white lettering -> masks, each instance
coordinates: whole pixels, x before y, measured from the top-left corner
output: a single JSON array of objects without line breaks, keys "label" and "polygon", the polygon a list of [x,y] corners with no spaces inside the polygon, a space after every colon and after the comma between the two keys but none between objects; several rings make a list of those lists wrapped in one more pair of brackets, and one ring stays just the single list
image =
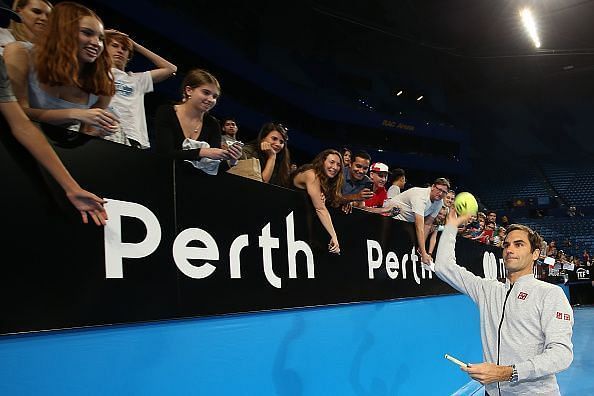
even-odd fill
[{"label": "white lettering", "polygon": [[[206,260],[219,260],[219,251],[215,239],[207,232],[198,228],[191,228],[183,231],[177,236],[173,244],[173,254],[174,260],[180,271],[189,277],[197,279],[205,278],[211,275],[217,268],[207,261],[203,265],[195,266],[190,263],[188,259]],[[187,246],[193,239],[203,243],[206,247],[195,247]]]},{"label": "white lettering", "polygon": [[[138,258],[145,257],[153,253],[159,245],[161,240],[161,228],[158,220],[154,214],[147,208],[139,204],[111,199],[107,199],[105,207],[109,220],[104,228],[105,265],[106,273],[106,278],[123,278],[123,269],[122,258]],[[147,233],[143,241],[136,243],[128,243],[122,242],[121,217],[125,216],[139,219],[145,226]]]},{"label": "white lettering", "polygon": [[296,267],[296,256],[299,251],[301,251],[305,254],[307,262],[307,270],[308,278],[315,278],[314,271],[314,260],[312,250],[306,242],[302,241],[295,241],[293,211],[286,218],[287,249],[287,253],[289,273],[289,278],[297,278]]},{"label": "white lettering", "polygon": [[[374,271],[381,267],[383,254],[382,253],[381,245],[377,241],[371,240],[367,240],[367,251],[368,261],[369,279],[374,279]],[[373,250],[377,251],[377,259],[373,259]]]},{"label": "white lettering", "polygon": [[410,257],[411,258],[413,275],[415,282],[420,285],[420,279],[417,272],[417,263],[419,260],[419,256],[417,256],[415,249],[415,247],[413,246]]},{"label": "white lettering", "polygon": [[272,259],[272,249],[276,249],[279,248],[279,239],[270,236],[270,223],[268,223],[262,230],[261,236],[259,238],[259,245],[262,249],[262,255],[264,271],[266,277],[269,283],[273,286],[277,288],[281,288],[281,279],[275,274],[273,270]]},{"label": "white lettering", "polygon": [[[402,279],[407,279],[406,263],[408,260],[408,254],[404,254],[401,262],[402,276],[403,274]],[[413,249],[414,251],[414,246]]]},{"label": "white lettering", "polygon": [[493,253],[485,251],[483,257],[483,267],[484,275],[485,279],[497,279],[498,272],[498,268],[497,261]]},{"label": "white lettering", "polygon": [[402,279],[407,279],[407,272],[406,263],[410,260],[411,264],[411,268],[414,280],[417,284],[421,285],[421,279],[433,279],[433,274],[431,270],[421,265],[420,258],[416,253],[415,247],[413,246],[410,254],[404,254],[400,262],[395,252],[389,251],[386,255],[384,261],[382,248],[378,241],[367,239],[367,245],[368,275],[370,279],[375,279],[375,273],[384,263],[387,275],[391,279],[397,279],[400,275]]},{"label": "white lettering", "polygon": [[398,275],[398,269],[400,264],[399,263],[398,258],[395,253],[390,251],[386,256],[385,262],[386,264],[386,269],[388,276],[392,279],[396,279]]},{"label": "white lettering", "polygon": [[240,257],[241,250],[249,245],[249,239],[247,234],[244,234],[237,237],[233,242],[230,248],[229,256],[230,266],[230,277],[234,279],[241,278]]}]

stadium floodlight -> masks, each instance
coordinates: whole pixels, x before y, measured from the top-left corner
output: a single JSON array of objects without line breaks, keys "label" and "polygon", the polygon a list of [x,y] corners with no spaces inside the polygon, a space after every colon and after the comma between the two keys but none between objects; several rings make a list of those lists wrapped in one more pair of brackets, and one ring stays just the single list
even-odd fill
[{"label": "stadium floodlight", "polygon": [[536,48],[541,48],[541,43],[538,35],[535,21],[531,11],[527,8],[525,8],[520,11],[520,15],[524,26],[528,34],[532,40]]}]

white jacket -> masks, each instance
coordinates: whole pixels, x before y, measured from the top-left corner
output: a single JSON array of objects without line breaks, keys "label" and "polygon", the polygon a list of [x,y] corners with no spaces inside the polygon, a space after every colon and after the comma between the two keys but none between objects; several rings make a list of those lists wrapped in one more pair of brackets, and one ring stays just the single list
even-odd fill
[{"label": "white jacket", "polygon": [[493,279],[485,279],[477,276],[456,264],[455,251],[456,228],[447,225],[440,240],[435,262],[435,269],[437,276],[459,291],[467,295],[478,305],[480,314],[481,335],[484,361],[504,365],[516,365],[519,381],[513,384],[507,381],[486,385],[486,390],[491,396],[502,395],[559,395],[559,388],[554,374],[568,368],[573,359],[572,328],[574,320],[572,309],[564,293],[560,287],[535,279],[532,274],[523,276],[512,285],[507,279],[505,284]]}]

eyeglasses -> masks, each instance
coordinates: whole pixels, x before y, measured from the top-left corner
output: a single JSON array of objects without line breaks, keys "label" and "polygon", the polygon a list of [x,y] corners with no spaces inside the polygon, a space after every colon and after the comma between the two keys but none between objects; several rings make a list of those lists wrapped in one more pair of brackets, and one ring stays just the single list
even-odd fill
[{"label": "eyeglasses", "polygon": [[440,192],[440,193],[445,195],[446,194],[449,192],[447,189],[443,189],[436,186],[433,187]]}]

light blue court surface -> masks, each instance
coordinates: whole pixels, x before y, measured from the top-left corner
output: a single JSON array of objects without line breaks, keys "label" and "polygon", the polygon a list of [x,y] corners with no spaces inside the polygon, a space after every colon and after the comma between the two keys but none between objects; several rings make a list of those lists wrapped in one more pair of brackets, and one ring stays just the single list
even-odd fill
[{"label": "light blue court surface", "polygon": [[407,395],[440,396],[451,394],[468,382],[468,376],[443,356],[447,353],[475,362],[481,358],[478,313],[475,306],[465,295],[447,296],[258,313],[220,317],[33,334],[25,336],[0,337],[0,396],[75,395],[95,396],[113,395],[150,396],[154,395],[311,396],[374,396]]},{"label": "light blue court surface", "polygon": [[594,307],[590,306],[588,307],[574,307],[574,314],[575,320],[573,337],[574,351],[574,359],[572,364],[569,369],[557,375],[558,382],[563,396],[573,396],[594,395]]},{"label": "light blue court surface", "polygon": [[[375,303],[291,310],[265,313],[120,326],[0,337],[0,395],[22,396],[37,395],[259,395],[304,396],[331,395],[360,396],[419,395],[481,395],[483,388],[442,356],[446,352],[469,361],[481,361],[481,352],[477,309],[465,295],[448,296]],[[575,309],[574,344],[575,357],[572,367],[557,376],[563,396],[594,395],[594,380],[591,372],[594,367],[594,307]]]}]

